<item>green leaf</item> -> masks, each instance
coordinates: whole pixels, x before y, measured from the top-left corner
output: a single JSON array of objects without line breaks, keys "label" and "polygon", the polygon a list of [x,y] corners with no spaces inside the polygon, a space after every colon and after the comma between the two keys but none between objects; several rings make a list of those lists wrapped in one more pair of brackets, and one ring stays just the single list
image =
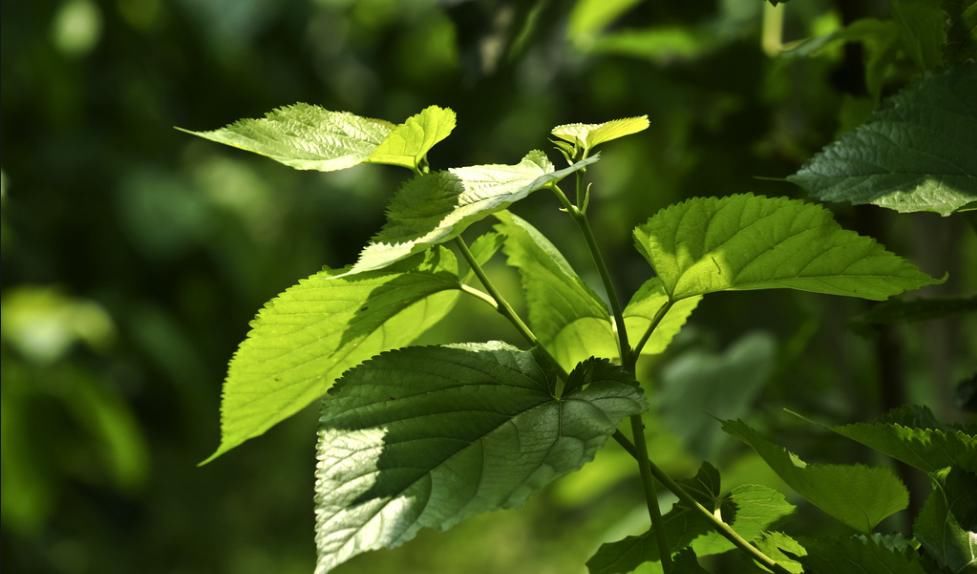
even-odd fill
[{"label": "green leaf", "polygon": [[869,537],[857,536],[845,538],[806,538],[801,540],[808,554],[800,559],[807,574],[836,574],[854,572],[861,574],[927,574],[909,547],[907,541],[896,536],[882,536],[877,534]]},{"label": "green leaf", "polygon": [[607,382],[638,385],[634,375],[629,373],[621,366],[611,363],[608,359],[592,357],[577,364],[569,374],[564,394],[568,394],[592,384],[601,384]]},{"label": "green leaf", "polygon": [[721,354],[698,350],[687,352],[668,363],[661,372],[661,387],[655,398],[655,408],[662,420],[662,424],[684,444],[695,457],[707,460],[715,458],[724,442],[728,440],[715,419],[730,419],[744,416],[754,399],[772,375],[777,355],[776,339],[765,333],[755,333],[742,337]]},{"label": "green leaf", "polygon": [[903,48],[919,67],[926,69],[934,69],[943,65],[943,51],[947,36],[948,17],[942,8],[942,0],[891,0],[893,19],[899,26]]},{"label": "green leaf", "polygon": [[300,103],[273,110],[260,119],[244,119],[217,130],[200,132],[180,129],[192,135],[255,153],[300,170],[336,171],[352,167],[365,162],[393,164],[412,168],[419,164],[429,149],[448,135],[455,126],[455,113],[449,109],[431,106],[399,125],[382,120],[364,117],[347,112],[330,111],[314,105]]},{"label": "green leaf", "polygon": [[977,490],[977,476],[955,468],[934,477],[932,491],[916,519],[913,530],[914,535],[926,551],[939,563],[954,573],[968,572],[977,566],[977,500],[974,495]]},{"label": "green leaf", "polygon": [[447,314],[458,298],[459,281],[454,256],[445,248],[426,254],[423,262],[408,261],[388,271],[366,274],[353,278],[336,278],[337,271],[323,270],[291,287],[266,304],[252,323],[250,332],[231,360],[223,389],[220,446],[205,462],[210,461],[246,440],[258,436],[322,396],[344,371],[382,351],[408,344]]},{"label": "green leaf", "polygon": [[807,552],[803,545],[791,537],[781,532],[773,531],[764,533],[761,537],[753,542],[758,549],[777,562],[792,574],[800,574],[804,573],[803,566],[796,558],[806,556]]},{"label": "green leaf", "polygon": [[788,179],[819,200],[860,204],[868,203],[902,212],[930,211],[946,216],[977,200],[977,107],[971,103],[977,99],[977,65],[964,65],[944,73],[926,77],[897,94],[865,124],[826,147],[799,171]]},{"label": "green leaf", "polygon": [[741,421],[724,421],[723,429],[752,447],[778,475],[795,491],[826,513],[860,532],[869,532],[886,517],[905,508],[908,504],[908,490],[889,468],[855,465],[807,464],[789,451],[771,442]]},{"label": "green leaf", "polygon": [[493,231],[489,231],[479,236],[471,243],[469,247],[472,254],[480,266],[484,266],[502,249],[504,242],[504,237],[500,234]]},{"label": "green leaf", "polygon": [[[668,296],[658,277],[653,277],[642,284],[624,309],[624,321],[631,341],[636,344],[650,325],[653,318],[668,301]],[[701,296],[693,296],[675,302],[666,313],[642,349],[642,354],[652,355],[664,352],[674,337],[679,332],[699,303]]]},{"label": "green leaf", "polygon": [[673,570],[674,574],[709,574],[697,561],[695,552],[689,548],[685,548],[678,552],[673,558]]},{"label": "green leaf", "polygon": [[349,274],[379,269],[434,245],[453,239],[473,223],[504,209],[535,191],[554,183],[597,160],[598,155],[558,171],[541,151],[532,151],[517,165],[485,165],[456,168],[415,177],[406,183],[393,198],[388,207],[388,219],[383,228],[364,249]]},{"label": "green leaf", "polygon": [[[727,495],[721,496],[719,472],[708,463],[703,463],[694,478],[678,481],[700,504],[715,512],[745,538],[751,540],[762,536],[765,528],[777,520],[793,512],[795,507],[787,502],[781,493],[762,485],[742,485],[735,488]],[[713,531],[711,523],[690,506],[679,501],[663,518],[670,549],[673,553],[689,546],[699,557],[726,552],[734,548],[730,542]],[[604,544],[587,563],[590,574],[627,574],[644,563],[660,561],[660,553],[653,528],[639,536],[631,536],[619,541]]]},{"label": "green leaf", "polygon": [[832,431],[921,470],[931,473],[952,465],[977,473],[977,437],[957,429],[944,428],[926,407],[916,406],[898,409],[875,421],[830,427]]},{"label": "green leaf", "polygon": [[508,212],[500,212],[495,214],[500,223],[494,229],[504,237],[504,249],[509,264],[519,271],[526,298],[529,323],[540,342],[554,357],[564,369],[572,369],[577,363],[590,356],[617,357],[616,339],[609,314],[605,305],[577,274],[556,247],[528,222]]},{"label": "green leaf", "polygon": [[393,129],[383,142],[371,153],[367,161],[401,166],[412,169],[420,165],[425,158],[428,151],[435,145],[446,138],[456,126],[456,116],[454,111],[436,106],[429,106]]},{"label": "green leaf", "polygon": [[601,144],[646,130],[650,125],[647,115],[613,120],[598,124],[587,124],[579,123],[567,124],[554,127],[551,132],[554,136],[577,146],[587,152]]},{"label": "green leaf", "polygon": [[552,382],[532,354],[498,342],[447,347],[416,347],[384,353],[346,374],[324,400],[317,447],[316,514],[317,572],[324,572],[362,552],[396,546],[413,538],[421,528],[446,529],[475,514],[517,505],[551,481],[588,463],[624,417],[641,412],[643,405],[640,388],[632,384],[605,382],[555,399],[551,393]]},{"label": "green leaf", "polygon": [[654,268],[671,298],[677,300],[719,291],[785,288],[878,300],[909,290],[940,282],[918,270],[914,265],[887,251],[872,239],[841,228],[825,208],[796,200],[742,194],[718,198],[694,198],[661,210],[644,224],[635,229],[636,246]]}]

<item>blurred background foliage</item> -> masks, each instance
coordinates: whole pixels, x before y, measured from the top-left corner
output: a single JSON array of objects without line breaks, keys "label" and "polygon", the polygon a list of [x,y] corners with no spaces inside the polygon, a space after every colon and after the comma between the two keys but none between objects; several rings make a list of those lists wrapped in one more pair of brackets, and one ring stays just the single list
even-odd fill
[{"label": "blurred background foliage", "polygon": [[[195,465],[217,445],[220,386],[226,363],[259,305],[320,266],[348,264],[383,220],[383,206],[405,175],[393,167],[363,166],[336,174],[305,173],[178,133],[173,126],[207,130],[299,100],[398,122],[432,102],[458,111],[459,127],[430,157],[434,167],[518,160],[529,148],[549,146],[545,136],[555,124],[649,113],[653,129],[609,146],[594,170],[594,223],[624,292],[631,293],[651,272],[631,246],[630,230],[664,205],[691,196],[741,192],[801,196],[784,178],[833,137],[861,122],[879,101],[912,79],[912,62],[895,50],[886,25],[839,32],[856,17],[887,17],[887,2],[799,0],[775,9],[757,0],[643,3],[633,0],[506,2],[451,0],[45,0],[2,3],[2,66],[2,564],[5,572],[309,573],[312,569],[313,408],[204,468]],[[713,417],[747,416],[810,460],[875,462],[866,450],[782,414],[785,406],[835,423],[863,419],[905,402],[924,403],[952,422],[961,420],[954,386],[976,370],[977,328],[972,315],[896,326],[852,326],[868,303],[775,290],[708,297],[668,353],[640,365],[656,412],[648,435],[657,461],[675,475],[690,475],[705,457],[723,468],[725,488],[751,481],[784,488],[755,456],[726,439]],[[583,572],[583,562],[601,542],[644,530],[645,520],[633,462],[610,445],[592,465],[560,481],[520,510],[484,515],[447,533],[426,532],[404,548],[361,556],[339,572]],[[842,224],[873,235],[932,274],[951,277],[926,295],[968,295],[977,292],[977,239],[959,219],[833,205]],[[581,241],[547,194],[538,194],[515,209],[555,237],[587,281],[598,283]],[[474,303],[465,302],[423,341],[517,339],[506,323]],[[804,507],[789,519],[793,533],[836,528]],[[727,555],[710,562],[715,572],[742,572],[741,558]],[[519,280],[496,263],[490,270],[514,297]],[[908,519],[900,514],[889,528],[904,531]]]}]

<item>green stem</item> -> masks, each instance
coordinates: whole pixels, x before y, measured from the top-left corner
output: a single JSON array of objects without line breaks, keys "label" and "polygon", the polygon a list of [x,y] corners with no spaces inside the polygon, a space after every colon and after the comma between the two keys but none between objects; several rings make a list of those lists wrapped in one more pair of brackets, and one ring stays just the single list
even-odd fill
[{"label": "green stem", "polygon": [[454,239],[457,247],[471,268],[495,303],[497,310],[510,321],[527,341],[533,346],[539,346],[539,342],[533,332],[520,317],[491,281],[471,252],[463,237],[459,236]]},{"label": "green stem", "polygon": [[[632,353],[623,317],[623,309],[606,263],[585,213],[572,204],[558,186],[554,185],[553,189],[563,206],[576,222],[584,235],[593,259],[602,279],[614,316],[622,365],[634,377],[637,354]],[[630,422],[637,446],[643,456],[637,459],[647,507],[652,526],[655,533],[664,574],[671,574],[672,570],[671,554],[667,539],[666,530],[658,502],[658,498],[649,465],[649,460],[641,415],[630,416]]]},{"label": "green stem", "polygon": [[600,275],[613,313],[622,363],[626,367],[633,362],[631,358],[631,350],[625,326],[622,307],[609,271],[586,215],[569,201],[567,197],[559,187],[554,184],[553,189],[563,206],[572,217],[584,235],[593,259]]},{"label": "green stem", "polygon": [[696,510],[709,521],[717,532],[741,550],[747,553],[756,561],[777,574],[791,574],[788,570],[754,546],[747,540],[740,535],[728,524],[693,498],[683,487],[673,480],[661,469],[645,456],[642,456],[641,447],[631,443],[623,433],[616,431],[613,438],[628,452],[641,463],[642,458],[646,462],[650,473],[683,502]]},{"label": "green stem", "polygon": [[659,308],[648,327],[635,347],[633,353],[634,357],[639,357],[642,349],[672,306],[674,302],[670,298],[663,306]]},{"label": "green stem", "polygon": [[671,547],[668,542],[666,530],[658,501],[658,497],[653,477],[651,461],[647,454],[647,446],[644,434],[643,420],[639,414],[630,417],[631,426],[637,452],[645,454],[636,458],[639,468],[647,507],[659,549],[659,555],[664,573],[669,574],[673,568],[671,560]]},{"label": "green stem", "polygon": [[781,4],[774,6],[765,1],[762,22],[762,36],[761,43],[763,51],[769,56],[774,56],[781,52],[783,46],[782,35],[783,37],[784,16],[785,6]]},{"label": "green stem", "polygon": [[484,270],[471,252],[463,237],[459,236],[455,238],[455,243],[464,258],[487,291],[486,293],[462,283],[461,290],[474,296],[490,305],[511,322],[520,333],[551,365],[561,379],[557,384],[556,397],[562,396],[562,390],[569,375],[552,354],[545,349],[531,330],[488,277]]}]

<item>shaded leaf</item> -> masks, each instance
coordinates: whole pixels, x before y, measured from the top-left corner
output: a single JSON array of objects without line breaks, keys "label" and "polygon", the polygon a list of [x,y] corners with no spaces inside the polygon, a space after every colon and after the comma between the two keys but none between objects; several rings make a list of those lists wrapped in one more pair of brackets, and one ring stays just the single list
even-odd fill
[{"label": "shaded leaf", "polygon": [[856,465],[806,464],[790,451],[768,440],[741,421],[724,421],[722,429],[751,446],[780,477],[795,491],[826,513],[858,531],[869,532],[886,517],[905,508],[908,504],[908,490],[889,468]]},{"label": "shaded leaf", "polygon": [[921,69],[932,69],[943,65],[943,51],[947,36],[948,19],[940,0],[892,0],[891,4],[893,20],[898,24],[903,49]]},{"label": "shaded leaf", "polygon": [[873,326],[917,322],[937,319],[949,316],[961,315],[965,313],[977,312],[977,297],[960,298],[920,299],[909,301],[891,300],[875,305],[868,311],[857,316],[852,319],[853,327],[859,330],[865,330]]},{"label": "shaded leaf", "polygon": [[808,554],[800,559],[807,574],[836,574],[856,571],[860,574],[925,574],[925,571],[910,548],[907,541],[896,536],[882,536],[877,534],[872,536],[855,536],[847,538],[806,538],[801,540]]},{"label": "shaded leaf", "polygon": [[392,269],[351,278],[336,278],[338,271],[324,270],[301,281],[266,304],[251,324],[251,330],[232,358],[223,388],[221,412],[221,444],[205,463],[245,441],[259,435],[322,396],[344,371],[379,352],[408,344],[447,314],[457,300],[459,284],[456,261],[450,251],[439,249],[428,253],[421,262],[407,261]]},{"label": "shaded leaf", "polygon": [[973,472],[977,472],[977,437],[958,429],[945,428],[936,421],[929,409],[922,406],[912,406],[898,409],[875,421],[826,428],[923,471],[932,473],[949,466],[954,465]]},{"label": "shaded leaf", "polygon": [[592,157],[558,171],[541,151],[532,151],[517,165],[485,165],[457,168],[418,176],[407,182],[395,195],[388,207],[386,224],[364,249],[349,274],[379,269],[433,245],[453,239],[473,223],[504,209],[535,191],[560,180],[570,174],[596,161],[598,156]]},{"label": "shaded leaf", "polygon": [[608,382],[638,385],[635,377],[619,365],[615,365],[607,359],[592,357],[576,365],[569,375],[564,394],[568,394],[592,384],[599,384]]},{"label": "shaded leaf", "polygon": [[957,469],[953,469],[934,477],[932,492],[916,518],[913,529],[914,536],[922,545],[926,552],[940,564],[954,573],[970,572],[977,565],[977,475]]},{"label": "shaded leaf", "polygon": [[767,333],[754,333],[740,338],[721,355],[701,350],[694,350],[680,355],[666,365],[661,374],[661,387],[656,396],[655,407],[667,429],[681,439],[690,452],[703,459],[713,459],[726,438],[716,419],[728,419],[744,416],[750,405],[772,374],[777,355],[776,341]]},{"label": "shaded leaf", "polygon": [[971,103],[977,99],[977,65],[964,65],[944,73],[927,76],[895,95],[863,125],[826,147],[799,171],[788,178],[819,200],[860,204],[868,203],[902,212],[931,211],[946,216],[977,200],[977,107]]},{"label": "shaded leaf", "polygon": [[551,481],[587,463],[615,429],[622,418],[642,411],[641,389],[634,385],[607,382],[568,394],[561,401],[550,394],[551,382],[532,354],[498,342],[441,347],[416,347],[384,353],[346,374],[325,399],[320,421],[316,478],[316,541],[319,555],[316,572],[324,572],[362,552],[396,546],[414,537],[421,528],[447,529],[473,514],[516,506]]},{"label": "shaded leaf", "polygon": [[[715,512],[747,539],[758,538],[769,525],[792,512],[795,507],[787,502],[781,493],[762,485],[743,485],[735,488],[725,496],[720,496],[719,473],[710,465],[704,462],[694,478],[679,481],[700,504]],[[692,507],[679,502],[663,517],[670,549],[673,553],[689,546],[699,557],[726,552],[734,547],[730,542],[712,530],[712,524]],[[590,574],[622,574],[630,572],[645,562],[659,562],[661,557],[653,528],[645,533],[602,545],[596,554],[587,563]]]},{"label": "shaded leaf", "polygon": [[698,562],[694,551],[690,548],[684,548],[673,557],[673,572],[676,574],[709,574]]},{"label": "shaded leaf", "polygon": [[638,249],[653,266],[667,293],[674,300],[720,291],[788,288],[821,293],[881,300],[898,293],[939,282],[920,271],[909,262],[887,251],[872,239],[841,228],[825,208],[796,200],[742,194],[718,198],[694,198],[662,210],[634,231]]}]

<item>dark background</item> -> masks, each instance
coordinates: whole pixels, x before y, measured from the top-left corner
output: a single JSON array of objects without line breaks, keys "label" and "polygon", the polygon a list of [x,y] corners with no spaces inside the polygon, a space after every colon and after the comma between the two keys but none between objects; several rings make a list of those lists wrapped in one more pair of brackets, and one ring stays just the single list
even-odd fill
[{"label": "dark background", "polygon": [[[630,230],[663,206],[689,196],[744,192],[801,197],[800,190],[781,180],[835,136],[861,121],[876,103],[865,91],[859,46],[833,47],[812,58],[791,58],[763,49],[764,26],[776,24],[777,14],[758,0],[640,4],[607,23],[599,15],[629,2],[529,2],[346,0],[3,0],[0,23],[2,126],[2,566],[5,572],[309,573],[314,565],[312,490],[314,407],[201,469],[196,466],[218,443],[219,397],[225,366],[256,310],[275,294],[325,265],[346,265],[383,222],[383,206],[405,176],[398,168],[367,165],[331,175],[305,172],[188,136],[171,128],[211,129],[297,100],[399,122],[429,104],[449,106],[458,112],[458,129],[429,155],[434,167],[516,161],[532,147],[551,150],[546,135],[555,124],[649,114],[652,129],[608,146],[594,170],[593,221],[623,292],[629,295],[651,272],[631,245]],[[700,400],[704,395],[758,423],[810,460],[877,462],[864,450],[782,413],[785,406],[834,423],[865,419],[906,401],[926,404],[947,420],[959,420],[954,385],[974,372],[977,329],[971,317],[857,331],[851,322],[869,303],[784,291],[715,295],[706,299],[667,355],[641,364],[655,403],[650,445],[659,463],[678,476],[689,475],[705,457],[724,470],[724,486],[756,481],[787,489],[748,451],[724,439]],[[560,481],[519,510],[484,515],[448,533],[427,532],[402,549],[368,554],[339,569],[343,572],[577,572],[599,543],[645,529],[636,470],[628,457],[611,446],[587,469]],[[951,274],[948,283],[925,294],[966,295],[977,291],[976,236],[957,218],[898,214],[872,207],[832,206],[842,224],[874,236],[933,275]],[[787,6],[783,42],[831,32],[854,15],[887,16],[885,2],[845,2],[845,15],[828,2],[796,1]],[[553,236],[587,281],[599,285],[580,238],[549,195],[537,194],[514,208]],[[466,301],[424,341],[518,339],[503,320]],[[804,507],[788,521],[796,533],[836,528]],[[886,70],[884,94],[904,86],[915,72],[899,59]],[[516,300],[518,279],[497,264],[490,271]],[[712,562],[716,572],[738,572],[736,557]],[[885,524],[892,530],[906,529],[904,513]]]}]

